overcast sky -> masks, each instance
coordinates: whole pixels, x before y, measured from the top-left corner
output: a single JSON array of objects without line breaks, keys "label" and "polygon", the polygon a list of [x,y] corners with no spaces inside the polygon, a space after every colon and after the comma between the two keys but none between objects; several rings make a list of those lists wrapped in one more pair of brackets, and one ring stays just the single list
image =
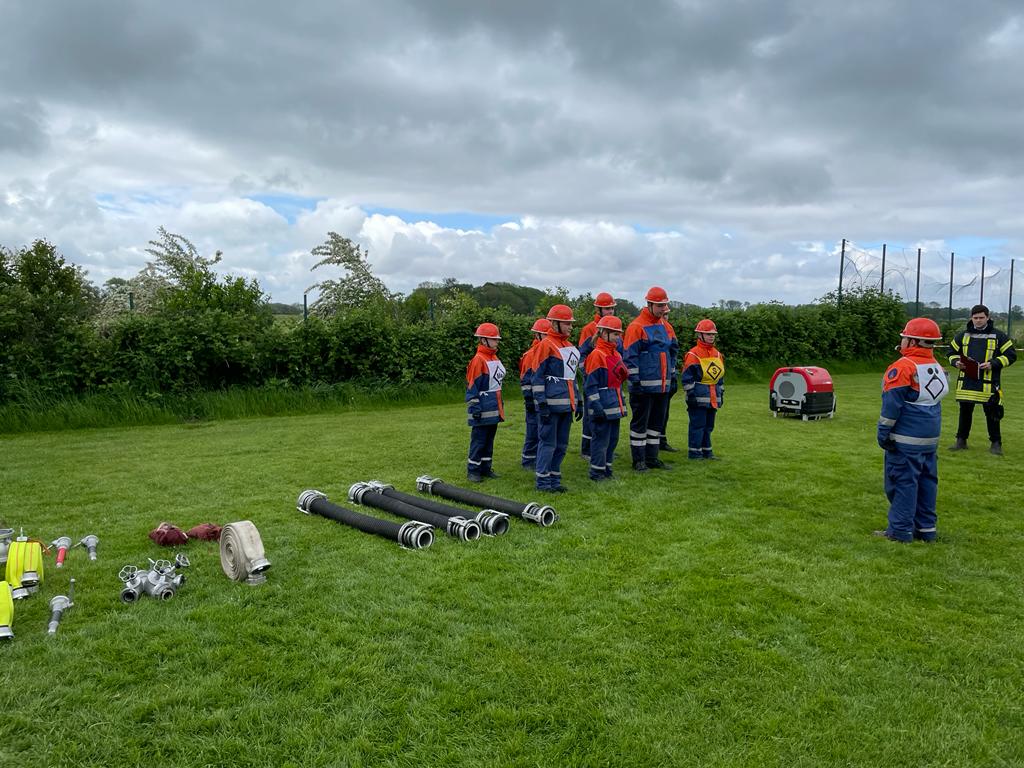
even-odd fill
[{"label": "overcast sky", "polygon": [[134,275],[146,262],[144,249],[160,225],[190,238],[205,253],[224,251],[223,271],[256,278],[276,301],[294,302],[316,278],[309,251],[334,230],[368,247],[374,271],[392,290],[407,292],[424,280],[509,281],[539,287],[565,285],[575,293],[606,290],[638,301],[649,284],[663,284],[672,298],[706,305],[719,299],[809,301],[836,287],[839,239],[849,237],[870,261],[884,242],[904,256],[918,247],[1005,268],[1024,248],[1024,8],[1018,2],[649,0],[644,3],[458,0],[342,2],[0,0],[0,244],[13,249],[44,236],[97,282]]}]

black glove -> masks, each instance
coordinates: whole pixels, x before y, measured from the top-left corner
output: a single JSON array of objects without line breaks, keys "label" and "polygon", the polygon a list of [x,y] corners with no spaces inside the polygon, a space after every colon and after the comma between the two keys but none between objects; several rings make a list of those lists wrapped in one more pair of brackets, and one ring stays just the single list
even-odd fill
[{"label": "black glove", "polygon": [[575,411],[574,418],[577,422],[578,421],[582,420],[583,416],[583,408],[578,405]]},{"label": "black glove", "polygon": [[891,452],[896,450],[896,444],[894,440],[890,437],[885,440],[879,443],[880,447],[887,452]]}]

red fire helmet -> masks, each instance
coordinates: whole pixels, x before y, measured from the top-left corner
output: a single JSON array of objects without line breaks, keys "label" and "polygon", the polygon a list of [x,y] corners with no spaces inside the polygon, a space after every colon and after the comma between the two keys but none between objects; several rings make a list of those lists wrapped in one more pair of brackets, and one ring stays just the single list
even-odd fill
[{"label": "red fire helmet", "polygon": [[474,335],[477,337],[484,338],[501,339],[499,328],[494,323],[484,322],[479,325],[476,330]]}]

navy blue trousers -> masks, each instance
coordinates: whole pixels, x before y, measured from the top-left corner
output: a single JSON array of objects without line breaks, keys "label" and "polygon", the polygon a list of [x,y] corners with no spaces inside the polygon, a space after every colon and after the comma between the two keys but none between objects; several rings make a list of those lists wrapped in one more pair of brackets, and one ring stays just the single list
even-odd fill
[{"label": "navy blue trousers", "polygon": [[620,419],[609,420],[605,419],[596,420],[592,420],[592,427],[589,475],[590,479],[599,479],[612,476],[612,462],[614,451],[618,443],[620,428]]},{"label": "navy blue trousers", "polygon": [[591,455],[591,444],[593,433],[593,424],[586,397],[581,397],[583,409],[581,446],[581,455],[586,456]]},{"label": "navy blue trousers", "polygon": [[536,463],[538,444],[539,440],[538,421],[535,407],[531,399],[525,402],[525,437],[521,457],[522,466],[527,467],[531,467]]},{"label": "navy blue trousers", "polygon": [[569,434],[573,416],[571,412],[564,413],[550,413],[548,422],[544,423],[538,414],[538,423],[539,441],[535,472],[537,489],[556,488],[561,485],[561,466],[568,448]]},{"label": "navy blue trousers", "polygon": [[887,534],[892,538],[909,542],[915,538],[927,541],[935,540],[937,522],[936,505],[938,481],[937,470],[937,452],[902,452],[897,449],[885,452],[884,471],[884,490],[889,503]]},{"label": "navy blue trousers", "polygon": [[475,426],[471,427],[469,452],[467,466],[467,474],[479,474],[486,475],[492,470],[493,445],[497,428],[497,424],[482,426]]},{"label": "navy blue trousers", "polygon": [[711,443],[711,434],[714,429],[717,409],[698,406],[687,406],[689,420],[688,435],[688,457],[692,459],[709,458],[713,455]]}]

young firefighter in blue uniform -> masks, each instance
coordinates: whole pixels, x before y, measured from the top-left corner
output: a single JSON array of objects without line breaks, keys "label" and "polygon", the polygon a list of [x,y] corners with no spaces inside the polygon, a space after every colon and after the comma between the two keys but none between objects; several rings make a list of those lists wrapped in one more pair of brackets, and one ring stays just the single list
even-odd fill
[{"label": "young firefighter in blue uniform", "polygon": [[492,468],[493,445],[498,423],[504,420],[504,414],[501,388],[505,375],[505,368],[497,356],[497,347],[501,338],[499,329],[495,324],[484,322],[476,328],[475,336],[479,341],[476,352],[468,365],[466,375],[467,386],[465,399],[467,403],[468,423],[471,428],[470,442],[467,469],[467,479],[472,482],[481,482],[483,478],[493,478],[498,476]]},{"label": "young firefighter in blue uniform", "polygon": [[[954,336],[950,343],[949,362],[959,370],[956,385],[956,397],[959,407],[959,420],[955,443],[949,449],[956,451],[966,449],[976,404],[981,403],[985,414],[990,442],[990,453],[997,455],[1003,455],[1000,423],[1004,413],[1000,380],[1000,371],[1016,362],[1016,353],[1013,341],[1002,331],[994,327],[987,306],[979,304],[972,308],[970,318],[964,331]],[[961,356],[978,362],[978,378],[967,376]]]},{"label": "young firefighter in blue uniform", "polygon": [[545,318],[539,318],[534,323],[531,329],[534,339],[531,345],[522,355],[519,368],[521,388],[524,400],[525,412],[525,436],[521,459],[522,467],[531,469],[535,468],[538,443],[538,423],[532,389],[532,378],[534,373],[536,352],[539,345],[551,328],[550,322]]},{"label": "young firefighter in blue uniform", "polygon": [[579,351],[569,340],[573,319],[572,310],[566,305],[559,304],[552,307],[546,316],[553,328],[537,348],[532,390],[538,416],[539,438],[535,472],[537,490],[555,493],[567,491],[561,483],[561,464],[567,451],[571,422],[574,415],[580,420],[582,413],[576,377],[579,360]]},{"label": "young firefighter in blue uniform", "polygon": [[721,352],[715,347],[717,328],[712,320],[704,319],[696,324],[697,344],[688,351],[684,357],[682,375],[682,387],[685,393],[689,420],[688,439],[688,458],[693,459],[715,459],[711,444],[711,434],[714,428],[717,411],[723,404],[725,366]]},{"label": "young firefighter in blue uniform", "polygon": [[586,406],[589,411],[592,431],[589,476],[591,480],[602,481],[612,477],[612,457],[619,438],[620,420],[627,414],[622,394],[622,386],[629,376],[619,352],[622,336],[622,322],[618,317],[606,316],[597,321],[594,347],[586,359],[586,371],[584,391]]},{"label": "young firefighter in blue uniform", "polygon": [[900,358],[889,367],[883,376],[882,406],[877,428],[877,442],[885,450],[884,471],[884,489],[890,503],[887,529],[874,532],[892,541],[906,543],[916,539],[930,542],[936,539],[937,455],[941,426],[941,401],[950,390],[945,372],[935,358],[933,348],[942,337],[937,324],[928,318],[914,318],[908,322],[901,333]]},{"label": "young firefighter in blue uniform", "polygon": [[[611,294],[607,292],[599,292],[594,301],[595,312],[594,319],[582,328],[579,336],[580,368],[585,368],[586,359],[594,348],[596,340],[595,336],[598,324],[601,318],[615,315],[616,302]],[[584,459],[589,459],[592,430],[588,405],[584,397],[581,444],[581,454]],[[620,355],[622,351],[620,341],[619,348]]]},{"label": "young firefighter in blue uniform", "polygon": [[630,426],[630,444],[634,471],[645,471],[651,468],[670,469],[658,456],[665,423],[666,408],[672,381],[676,374],[678,343],[673,329],[666,319],[669,309],[667,292],[659,286],[652,286],[646,294],[647,305],[628,327],[624,339],[623,358],[629,374],[629,405],[632,415]]}]

